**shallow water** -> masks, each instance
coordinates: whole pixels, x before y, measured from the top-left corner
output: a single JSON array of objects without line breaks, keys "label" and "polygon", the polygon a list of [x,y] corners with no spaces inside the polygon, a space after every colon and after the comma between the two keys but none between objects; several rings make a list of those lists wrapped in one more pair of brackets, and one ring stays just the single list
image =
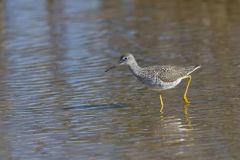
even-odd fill
[{"label": "shallow water", "polygon": [[[183,159],[210,160],[215,159],[222,160],[240,159],[239,149],[240,145],[240,115],[240,81],[240,49],[239,45],[240,37],[240,1],[205,1],[195,0],[189,1],[139,0],[128,1],[120,0],[109,1],[93,0],[87,2],[83,0],[6,0],[0,2],[0,52],[0,100],[0,158],[6,160],[46,159],[50,160],[109,159]],[[163,94],[165,105],[164,114],[159,113],[159,94],[149,90],[134,80],[125,66],[107,73],[103,72],[106,67],[117,62],[121,54],[126,52],[132,52],[136,57],[140,65],[167,64],[190,65],[201,64],[202,68],[194,73],[188,95],[192,103],[184,109],[182,96],[186,82],[182,82],[178,87]]]}]

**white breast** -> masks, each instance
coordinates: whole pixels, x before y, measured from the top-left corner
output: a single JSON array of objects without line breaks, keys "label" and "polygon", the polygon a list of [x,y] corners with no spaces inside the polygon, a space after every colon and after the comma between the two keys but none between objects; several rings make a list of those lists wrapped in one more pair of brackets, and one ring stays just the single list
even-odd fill
[{"label": "white breast", "polygon": [[148,84],[148,88],[149,87],[153,90],[160,91],[170,89],[175,87],[180,83],[182,79],[180,78],[175,81],[173,82],[164,82],[160,80],[157,81],[159,82],[152,84]]}]

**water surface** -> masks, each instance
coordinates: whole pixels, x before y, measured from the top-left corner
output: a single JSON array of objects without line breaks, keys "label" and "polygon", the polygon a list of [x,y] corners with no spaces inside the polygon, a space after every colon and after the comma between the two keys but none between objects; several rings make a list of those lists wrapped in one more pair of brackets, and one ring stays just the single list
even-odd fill
[{"label": "water surface", "polygon": [[[240,119],[240,81],[240,49],[239,45],[240,37],[240,5],[239,1],[205,1],[195,0],[189,1],[139,0],[126,1],[122,0],[92,0],[87,2],[83,0],[2,0],[0,4],[0,97],[0,158],[6,160],[25,160],[30,159],[41,160],[45,159],[54,160],[134,159],[139,160],[152,159],[225,160],[240,159],[239,149],[240,145],[239,127]],[[159,113],[159,94],[149,90],[136,81],[124,66],[108,73],[103,72],[106,67],[116,62],[121,54],[127,52],[133,53],[141,66],[157,64],[166,64],[189,65],[202,64],[202,69],[193,73],[193,79],[188,93],[191,103],[185,111],[182,96],[187,82],[183,82],[176,89],[170,90],[163,94],[165,105],[164,114]]]}]

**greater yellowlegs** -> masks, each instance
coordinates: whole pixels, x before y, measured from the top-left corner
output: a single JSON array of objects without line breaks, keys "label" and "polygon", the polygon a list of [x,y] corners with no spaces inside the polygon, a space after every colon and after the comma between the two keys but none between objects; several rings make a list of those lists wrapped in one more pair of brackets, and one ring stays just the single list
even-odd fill
[{"label": "greater yellowlegs", "polygon": [[[199,65],[186,67],[183,67],[171,65],[161,65],[144,67],[140,67],[132,54],[127,54],[122,56],[121,56],[118,64],[110,67],[106,70],[106,72],[120,65],[128,65],[129,68],[133,75],[134,76],[141,82],[149,87],[150,89],[158,91],[161,93],[161,91],[173,88],[177,86],[183,79],[188,79],[187,85],[183,97],[185,104],[189,104],[190,103],[187,97],[187,92],[192,78],[190,74],[196,70],[200,68],[200,66]],[[163,112],[163,105],[164,107],[162,96],[160,93],[160,112]]]}]

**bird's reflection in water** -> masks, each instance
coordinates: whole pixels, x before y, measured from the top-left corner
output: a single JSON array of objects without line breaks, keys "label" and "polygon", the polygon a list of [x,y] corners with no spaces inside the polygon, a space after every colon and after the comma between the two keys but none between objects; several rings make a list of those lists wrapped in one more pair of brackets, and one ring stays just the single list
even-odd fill
[{"label": "bird's reflection in water", "polygon": [[[193,129],[193,128],[190,116],[189,115],[188,108],[189,104],[184,104],[183,108],[184,110],[183,114],[184,112],[184,117],[185,121],[184,123],[182,122],[180,123],[184,126],[186,126],[186,129]],[[165,120],[167,119],[170,118],[170,116],[166,116],[164,113],[160,113],[160,119],[163,123],[164,121]],[[174,117],[176,118],[176,121],[178,121],[181,119],[179,118]]]},{"label": "bird's reflection in water", "polygon": [[186,123],[186,125],[188,128],[189,129],[193,129],[192,122],[188,112],[188,108],[189,104],[185,104],[184,107],[184,115]]},{"label": "bird's reflection in water", "polygon": [[156,124],[155,122],[156,127],[155,125],[154,129],[154,135],[158,137],[166,146],[170,146],[175,145],[180,143],[184,143],[187,141],[189,142],[193,140],[192,135],[193,126],[192,123],[190,115],[189,117],[188,109],[188,105],[183,105],[184,109],[183,116],[179,116],[182,114],[173,115],[171,112],[171,115],[168,115],[164,113],[162,114],[160,114],[159,120]]}]

